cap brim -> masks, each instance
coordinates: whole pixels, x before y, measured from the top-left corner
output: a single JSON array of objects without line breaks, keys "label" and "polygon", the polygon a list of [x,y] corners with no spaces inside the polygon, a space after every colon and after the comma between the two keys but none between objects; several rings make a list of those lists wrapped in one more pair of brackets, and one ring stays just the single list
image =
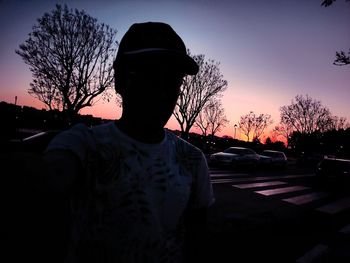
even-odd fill
[{"label": "cap brim", "polygon": [[127,61],[131,63],[135,66],[147,67],[148,66],[157,64],[163,67],[168,67],[188,75],[194,75],[198,73],[199,67],[195,60],[186,54],[180,52],[169,50],[150,50],[142,52],[127,52],[122,55]]}]

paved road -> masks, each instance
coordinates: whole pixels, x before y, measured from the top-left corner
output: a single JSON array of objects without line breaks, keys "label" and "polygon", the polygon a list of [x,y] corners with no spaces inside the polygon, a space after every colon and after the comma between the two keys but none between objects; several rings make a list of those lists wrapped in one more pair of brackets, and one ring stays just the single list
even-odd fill
[{"label": "paved road", "polygon": [[210,170],[216,202],[209,212],[209,222],[208,241],[205,258],[215,262],[254,262],[258,260],[264,262],[350,262],[350,257],[347,252],[350,251],[350,246],[346,247],[350,242],[350,194],[342,189],[336,190],[326,185],[320,185],[313,171],[309,169],[292,169],[281,171],[234,171],[215,169]]}]

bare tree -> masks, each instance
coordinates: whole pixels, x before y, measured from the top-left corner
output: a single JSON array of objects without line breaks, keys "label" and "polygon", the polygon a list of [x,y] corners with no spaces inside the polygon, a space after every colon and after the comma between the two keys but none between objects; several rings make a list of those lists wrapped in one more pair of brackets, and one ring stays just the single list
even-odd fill
[{"label": "bare tree", "polygon": [[195,122],[195,124],[201,131],[203,136],[207,136],[207,135],[210,125],[209,119],[207,118],[207,114],[209,114],[208,110],[207,110],[209,106],[208,104],[199,114]]},{"label": "bare tree", "polygon": [[[212,60],[205,60],[204,55],[201,54],[192,56],[199,66],[199,72],[194,76],[186,76],[183,83],[182,90],[180,94],[173,114],[180,125],[182,138],[188,139],[188,135],[191,128],[194,124],[198,115],[210,100],[220,96],[223,91],[227,88],[227,81],[223,79],[223,76],[220,72],[219,63]],[[187,52],[191,55],[189,51]]]},{"label": "bare tree", "polygon": [[273,123],[273,121],[270,114],[259,114],[255,119],[254,135],[254,139],[259,140],[261,136],[264,132],[267,127]]},{"label": "bare tree", "polygon": [[277,138],[282,137],[284,138],[286,142],[286,146],[288,147],[293,131],[292,127],[280,124],[277,127],[276,125],[272,132],[273,134],[274,139],[279,139]]},{"label": "bare tree", "polygon": [[240,120],[238,124],[239,126],[239,128],[247,138],[248,143],[250,140],[250,135],[254,128],[255,117],[255,113],[252,111],[247,114],[240,117]]},{"label": "bare tree", "polygon": [[96,19],[91,17],[83,11],[69,9],[65,6],[56,5],[56,8],[49,13],[46,13],[38,20],[38,24],[33,27],[33,32],[29,33],[29,37],[16,51],[29,66],[33,76],[33,80],[28,91],[30,94],[46,104],[49,109],[57,109],[66,111],[71,118],[74,118],[81,109],[88,106],[92,106],[101,95],[108,99],[110,95],[106,91],[113,85],[113,77],[111,56],[114,57],[116,43],[115,39],[116,31],[112,29],[107,25],[98,23]]},{"label": "bare tree", "polygon": [[257,115],[252,111],[247,114],[240,117],[239,126],[240,129],[247,138],[248,143],[252,137],[255,140],[259,140],[264,131],[267,127],[273,123],[272,118],[271,120],[271,115],[267,114],[261,114]]},{"label": "bare tree", "polygon": [[[327,7],[333,4],[336,0],[322,0],[322,1],[321,5]],[[350,1],[350,0],[344,0],[346,1]]]},{"label": "bare tree", "polygon": [[344,130],[350,127],[350,124],[347,122],[345,117],[343,117],[333,116],[333,120],[329,128],[331,130]]},{"label": "bare tree", "polygon": [[337,1],[335,0],[322,0],[322,1],[321,5],[327,7],[333,4],[333,2]]},{"label": "bare tree", "polygon": [[[333,64],[338,66],[342,66],[350,64],[350,48],[349,51],[347,53],[343,51],[336,51],[336,58]],[[322,0],[321,6],[327,7],[333,4],[336,0]],[[350,0],[345,0],[348,2],[350,2]]]},{"label": "bare tree", "polygon": [[347,54],[343,51],[337,51],[336,54],[336,58],[334,62],[333,63],[333,64],[338,66],[342,66],[350,64],[350,48]]},{"label": "bare tree", "polygon": [[208,131],[211,133],[209,134],[213,136],[218,132],[222,130],[220,129],[226,126],[226,124],[230,121],[228,121],[224,112],[224,108],[222,106],[221,102],[218,100],[212,100],[211,102],[206,105],[202,111],[201,111],[196,120],[195,125],[200,128],[204,136],[206,136]]},{"label": "bare tree", "polygon": [[286,106],[282,106],[280,109],[280,122],[283,126],[288,128],[290,130],[296,131],[302,134],[309,134],[313,132],[318,131],[323,132],[330,129],[333,124],[333,117],[330,112],[328,108],[323,106],[321,102],[313,99],[307,95],[304,97],[301,95],[297,95],[290,105]]}]

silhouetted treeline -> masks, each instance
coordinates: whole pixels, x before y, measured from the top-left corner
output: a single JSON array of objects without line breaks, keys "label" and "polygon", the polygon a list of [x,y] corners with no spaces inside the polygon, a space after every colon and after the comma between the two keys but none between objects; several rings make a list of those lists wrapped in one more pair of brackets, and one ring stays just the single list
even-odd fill
[{"label": "silhouetted treeline", "polygon": [[220,151],[232,146],[246,147],[254,150],[259,153],[266,149],[272,150],[283,151],[290,157],[294,157],[304,164],[315,164],[322,159],[325,155],[332,156],[339,158],[350,158],[350,128],[347,129],[331,130],[324,132],[316,132],[309,134],[303,134],[296,132],[294,132],[291,138],[290,144],[288,148],[286,148],[283,142],[279,141],[274,142],[268,138],[264,144],[258,140],[254,140],[251,142],[247,142],[239,140],[226,136],[223,137],[211,136],[204,137],[200,135],[191,133],[189,137],[189,141],[204,151],[204,153],[209,154]]},{"label": "silhouetted treeline", "polygon": [[[294,156],[304,161],[317,161],[324,155],[332,155],[342,158],[350,158],[350,128],[346,129],[332,130],[325,132],[315,132],[308,134],[302,134],[294,131],[287,150],[282,141],[273,142],[268,138],[264,144],[257,140],[250,142],[241,141],[228,136],[219,137],[217,136],[204,136],[194,133],[190,133],[188,141],[204,151],[205,155],[220,151],[232,146],[248,147],[259,153],[265,149],[277,150],[286,152],[290,156]],[[65,113],[56,110],[52,111],[48,111],[44,109],[40,110],[26,106],[20,106],[4,102],[0,102],[0,116],[1,120],[0,139],[0,143],[12,139],[21,139],[25,137],[41,131],[54,131],[58,132],[71,127],[74,123],[71,122]],[[94,117],[91,115],[79,115],[75,121],[91,126],[100,124],[109,120]],[[173,131],[176,135],[181,136],[181,131]]]},{"label": "silhouetted treeline", "polygon": [[298,154],[302,156],[307,160],[313,161],[314,160],[316,161],[324,155],[331,155],[340,158],[350,158],[350,128],[346,128],[348,129],[331,130],[324,132],[315,132],[308,134],[302,134],[294,131],[290,141],[290,146],[293,151]]},{"label": "silhouetted treeline", "polygon": [[0,132],[1,140],[4,140],[20,138],[31,135],[36,132],[51,130],[62,130],[67,128],[78,122],[84,123],[89,126],[91,126],[103,123],[105,120],[101,118],[97,118],[90,115],[78,115],[74,123],[69,119],[68,115],[63,112],[56,110],[49,111],[44,109],[40,110],[32,107],[25,106],[21,106],[4,102],[0,102],[0,115],[1,127]]},{"label": "silhouetted treeline", "polygon": [[190,133],[189,138],[189,142],[202,149],[205,154],[210,154],[215,152],[222,151],[228,148],[233,146],[240,147],[245,147],[250,148],[254,150],[259,153],[266,149],[282,151],[286,152],[287,150],[283,142],[279,141],[273,142],[270,139],[267,143],[263,144],[258,140],[255,140],[251,142],[242,141],[242,140],[235,139],[229,136],[217,137],[219,136],[212,136],[210,135],[206,137],[195,133]]}]

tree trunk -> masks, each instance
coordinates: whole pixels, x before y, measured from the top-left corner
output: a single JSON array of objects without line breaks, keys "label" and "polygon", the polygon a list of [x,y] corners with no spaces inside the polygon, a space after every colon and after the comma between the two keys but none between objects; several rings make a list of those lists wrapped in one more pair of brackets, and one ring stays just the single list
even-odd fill
[{"label": "tree trunk", "polygon": [[186,131],[181,131],[181,138],[187,141],[188,141],[189,137],[189,131],[185,130]]}]

